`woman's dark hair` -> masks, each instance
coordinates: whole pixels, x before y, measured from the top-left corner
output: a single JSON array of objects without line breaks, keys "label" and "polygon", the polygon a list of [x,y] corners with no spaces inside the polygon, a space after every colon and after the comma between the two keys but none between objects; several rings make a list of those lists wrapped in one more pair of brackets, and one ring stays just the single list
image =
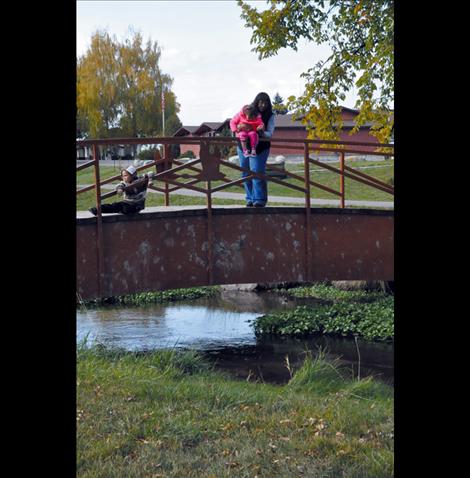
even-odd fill
[{"label": "woman's dark hair", "polygon": [[[256,96],[252,104],[255,108],[257,113],[262,115],[262,119],[264,124],[267,125],[268,122],[273,113],[272,110],[272,106],[270,98],[268,94],[264,92],[259,92]],[[261,99],[262,100],[267,103],[267,107],[264,112],[260,112],[258,109],[258,103]]]}]

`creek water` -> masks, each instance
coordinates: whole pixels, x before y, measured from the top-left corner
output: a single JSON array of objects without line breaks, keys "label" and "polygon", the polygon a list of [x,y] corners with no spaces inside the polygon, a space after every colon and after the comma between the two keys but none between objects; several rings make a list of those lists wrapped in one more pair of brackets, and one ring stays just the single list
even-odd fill
[{"label": "creek water", "polygon": [[394,369],[394,343],[371,342],[340,337],[314,336],[299,339],[272,337],[256,338],[251,324],[256,317],[268,313],[290,309],[302,304],[316,305],[320,301],[313,299],[297,299],[287,298],[272,292],[222,291],[218,296],[191,300],[141,306],[108,306],[100,308],[81,308],[77,310],[77,343],[87,338],[88,343],[100,343],[133,351],[143,351],[172,348],[197,350],[210,360],[216,368],[242,379],[275,383],[284,383],[289,380],[291,372],[299,368],[308,352],[315,356],[321,348],[329,359],[336,359],[343,369],[352,376],[373,376],[392,385]]}]

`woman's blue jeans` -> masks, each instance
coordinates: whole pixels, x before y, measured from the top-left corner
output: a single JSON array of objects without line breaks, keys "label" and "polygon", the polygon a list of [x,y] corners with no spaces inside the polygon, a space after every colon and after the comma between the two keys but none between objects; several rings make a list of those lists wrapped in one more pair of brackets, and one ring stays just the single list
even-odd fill
[{"label": "woman's blue jeans", "polygon": [[[267,182],[268,181],[256,178],[247,180],[243,182],[246,194],[246,199],[247,203],[257,203],[263,206],[265,206],[267,202]],[[255,157],[246,157],[244,156],[240,147],[237,147],[237,151],[239,158],[241,168],[248,168],[255,172],[265,174],[267,159],[269,155],[269,149],[267,149]],[[242,177],[249,175],[247,172],[243,172]]]}]

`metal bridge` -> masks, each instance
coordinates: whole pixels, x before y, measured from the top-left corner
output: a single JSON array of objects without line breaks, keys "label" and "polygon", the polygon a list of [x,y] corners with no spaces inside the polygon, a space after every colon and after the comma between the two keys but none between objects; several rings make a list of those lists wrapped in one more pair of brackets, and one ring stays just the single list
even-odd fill
[{"label": "metal bridge", "polygon": [[[98,216],[77,217],[77,292],[83,300],[147,291],[220,284],[266,282],[338,280],[393,280],[394,214],[392,210],[345,208],[345,177],[393,195],[394,187],[347,165],[347,155],[358,154],[393,156],[393,145],[389,144],[303,140],[272,139],[271,143],[303,153],[303,175],[282,171],[291,181],[286,181],[244,169],[221,158],[222,148],[235,145],[235,139],[222,137],[198,138],[145,138],[84,140],[76,143],[92,147],[94,159],[77,167],[77,171],[90,167],[94,168],[94,184],[77,190],[77,195],[94,189]],[[164,194],[164,207],[146,209],[138,214],[128,216],[116,214],[101,216],[101,200],[115,195],[115,191],[102,193],[102,186],[120,179],[119,174],[101,181],[99,167],[99,148],[111,144],[164,144],[162,156],[157,150],[153,161],[136,169],[156,169],[154,185],[149,188]],[[212,204],[212,193],[234,186],[243,187],[242,182],[255,176],[303,193],[305,207],[281,207],[247,208],[240,206],[217,206]],[[200,192],[206,196],[206,206],[170,206],[171,193],[183,188]],[[171,144],[200,144],[200,157],[186,162],[173,158]],[[311,207],[312,188],[322,189],[338,197],[338,208]],[[310,170],[311,164],[339,175],[339,191],[322,184]],[[339,156],[339,168],[318,160],[318,152],[336,152]],[[224,172],[228,168],[249,174],[246,178],[230,179]]]}]

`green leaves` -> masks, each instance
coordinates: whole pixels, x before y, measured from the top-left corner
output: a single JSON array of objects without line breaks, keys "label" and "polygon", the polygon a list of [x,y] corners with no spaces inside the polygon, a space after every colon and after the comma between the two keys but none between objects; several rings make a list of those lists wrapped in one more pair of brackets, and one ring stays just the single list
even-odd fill
[{"label": "green leaves", "polygon": [[318,63],[301,75],[306,80],[304,93],[295,99],[289,98],[288,108],[304,118],[303,122],[307,128],[310,138],[337,139],[342,126],[338,112],[339,102],[344,100],[346,92],[356,87],[359,98],[356,106],[361,112],[356,121],[356,128],[368,122],[372,123],[372,133],[382,142],[389,141],[393,126],[393,116],[389,106],[393,102],[394,94],[393,62],[394,54],[394,11],[393,0],[374,1],[354,0],[350,2],[335,0],[328,2],[308,0],[284,1],[269,0],[270,8],[260,13],[254,8],[239,0],[239,4],[246,27],[253,29],[251,43],[255,44],[254,50],[261,59],[275,55],[282,47],[297,50],[297,42],[302,38],[317,44],[328,43],[332,52],[328,59]]},{"label": "green leaves", "polygon": [[256,319],[254,323],[255,333],[259,335],[264,334],[293,335],[298,336],[317,333],[326,334],[337,334],[345,336],[357,335],[372,340],[385,340],[392,339],[394,335],[394,307],[393,296],[389,296],[370,303],[356,303],[340,302],[329,305],[309,306],[300,306],[290,311],[264,315]]}]

